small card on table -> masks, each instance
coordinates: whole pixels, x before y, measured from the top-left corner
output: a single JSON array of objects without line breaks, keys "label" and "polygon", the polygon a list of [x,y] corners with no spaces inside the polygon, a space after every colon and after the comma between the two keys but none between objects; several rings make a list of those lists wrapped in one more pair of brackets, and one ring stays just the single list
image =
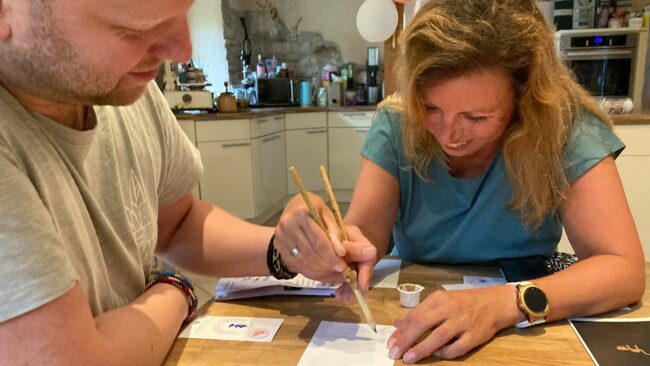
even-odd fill
[{"label": "small card on table", "polygon": [[255,342],[271,342],[282,323],[283,319],[262,318],[240,317],[204,316],[199,316],[193,321],[179,334],[178,338],[192,338],[222,340],[250,341]]}]

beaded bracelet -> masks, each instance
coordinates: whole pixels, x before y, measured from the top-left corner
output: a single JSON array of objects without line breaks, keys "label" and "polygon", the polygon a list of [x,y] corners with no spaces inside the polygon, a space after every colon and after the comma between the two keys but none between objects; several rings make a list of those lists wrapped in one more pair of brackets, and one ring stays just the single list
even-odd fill
[{"label": "beaded bracelet", "polygon": [[166,272],[158,274],[154,274],[149,282],[145,287],[145,291],[159,283],[164,283],[172,285],[181,290],[188,304],[188,313],[184,321],[185,322],[189,321],[197,310],[198,303],[198,299],[195,293],[195,289],[189,280],[179,274],[170,272]]},{"label": "beaded bracelet", "polygon": [[281,262],[281,258],[280,254],[274,246],[274,242],[275,234],[273,234],[269,242],[267,253],[267,266],[272,276],[277,279],[290,279],[294,278],[297,274],[290,271],[283,266]]}]

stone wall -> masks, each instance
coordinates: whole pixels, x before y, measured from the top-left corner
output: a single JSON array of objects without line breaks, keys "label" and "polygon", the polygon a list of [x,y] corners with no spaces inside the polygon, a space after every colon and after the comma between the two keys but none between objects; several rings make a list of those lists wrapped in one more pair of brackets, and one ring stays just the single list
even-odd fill
[{"label": "stone wall", "polygon": [[231,8],[231,2],[236,0],[222,0],[222,11],[224,19],[224,35],[230,80],[235,84],[239,84],[242,77],[242,69],[240,57],[244,35],[243,28],[240,21],[240,16],[245,18],[252,47],[252,64],[248,72],[254,71],[254,66],[257,62],[257,55],[261,54],[263,58],[275,55],[279,63],[286,62],[289,69],[293,71],[295,77],[310,79],[319,78],[322,67],[329,63],[339,66],[343,65],[343,61],[339,47],[336,43],[325,40],[320,32],[302,32],[296,29],[289,29],[279,17],[273,18],[270,12],[262,10],[240,10]]}]

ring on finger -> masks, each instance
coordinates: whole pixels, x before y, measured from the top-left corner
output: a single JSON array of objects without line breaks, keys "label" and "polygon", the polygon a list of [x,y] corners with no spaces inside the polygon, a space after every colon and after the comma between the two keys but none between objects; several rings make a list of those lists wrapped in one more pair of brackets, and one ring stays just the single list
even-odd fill
[{"label": "ring on finger", "polygon": [[297,246],[293,246],[295,247],[291,249],[290,254],[291,257],[294,258],[300,254],[301,252],[300,248]]}]

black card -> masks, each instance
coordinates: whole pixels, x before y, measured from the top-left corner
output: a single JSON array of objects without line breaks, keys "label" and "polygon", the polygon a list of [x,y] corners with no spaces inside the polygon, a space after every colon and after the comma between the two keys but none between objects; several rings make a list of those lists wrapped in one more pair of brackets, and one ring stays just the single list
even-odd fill
[{"label": "black card", "polygon": [[614,319],[593,319],[589,321],[577,320],[570,320],[571,324],[596,365],[605,366],[643,366],[650,365],[650,318],[630,319],[616,318]]}]

